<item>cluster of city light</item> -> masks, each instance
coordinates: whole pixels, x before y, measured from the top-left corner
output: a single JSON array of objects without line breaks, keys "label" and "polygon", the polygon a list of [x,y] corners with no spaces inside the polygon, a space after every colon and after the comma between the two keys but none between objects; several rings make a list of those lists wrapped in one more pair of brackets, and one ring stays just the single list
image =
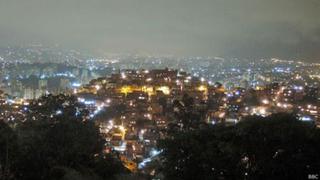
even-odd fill
[{"label": "cluster of city light", "polygon": [[95,85],[96,92],[97,90],[98,92],[101,88],[101,86],[99,85]]},{"label": "cluster of city light", "polygon": [[143,159],[143,160],[140,164],[139,162],[138,168],[140,169],[144,168],[147,164],[148,163],[152,161],[152,159],[153,159],[162,153],[162,150],[160,150],[152,149],[150,152],[150,157]]},{"label": "cluster of city light", "polygon": [[126,85],[128,86],[122,86],[120,89],[120,93],[124,94],[126,95],[131,93],[135,91],[141,91],[147,93],[149,95],[154,95],[156,91],[160,91],[166,95],[169,95],[170,93],[170,88],[167,86],[161,86],[157,87],[149,86],[140,86],[142,87],[136,86],[132,86]]},{"label": "cluster of city light", "polygon": [[198,87],[199,92],[200,91],[204,91],[203,92],[207,93],[208,89],[205,85],[202,85]]},{"label": "cluster of city light", "polygon": [[285,109],[292,108],[292,104],[287,103],[283,103],[279,102],[277,103],[277,107]]},{"label": "cluster of city light", "polygon": [[253,108],[252,107],[251,114],[254,115],[263,116],[264,117],[270,114],[267,110],[267,108],[262,106],[257,107]]},{"label": "cluster of city light", "polygon": [[170,93],[170,88],[167,86],[163,86],[159,87],[155,90],[163,92],[165,95],[169,95]]},{"label": "cluster of city light", "polygon": [[305,107],[303,107],[299,106],[299,107],[302,112],[306,112],[310,114],[317,115],[318,113],[318,107],[310,104]]},{"label": "cluster of city light", "polygon": [[121,86],[120,92],[126,95],[129,93],[132,93],[133,91],[132,87],[130,86],[123,86],[122,88]]},{"label": "cluster of city light", "polygon": [[121,78],[124,79],[128,78],[127,77],[125,73],[123,71],[121,74]]},{"label": "cluster of city light", "polygon": [[154,94],[154,88],[151,86],[142,86],[141,91],[142,91],[148,94],[149,96]]}]

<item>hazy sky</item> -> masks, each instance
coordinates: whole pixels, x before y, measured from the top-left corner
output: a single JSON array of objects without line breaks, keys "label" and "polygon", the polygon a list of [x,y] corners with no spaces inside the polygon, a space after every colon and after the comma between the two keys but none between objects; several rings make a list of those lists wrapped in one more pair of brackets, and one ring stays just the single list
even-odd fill
[{"label": "hazy sky", "polygon": [[154,54],[193,55],[252,57],[267,57],[298,58],[307,59],[320,62],[320,0],[0,0],[0,46],[38,42],[53,44],[59,44],[64,47],[73,48],[89,49],[98,52]]}]

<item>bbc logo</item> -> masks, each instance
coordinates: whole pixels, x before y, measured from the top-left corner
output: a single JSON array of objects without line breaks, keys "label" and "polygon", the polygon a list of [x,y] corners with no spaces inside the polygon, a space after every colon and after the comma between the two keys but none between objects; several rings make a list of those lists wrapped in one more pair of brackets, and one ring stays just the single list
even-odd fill
[{"label": "bbc logo", "polygon": [[319,179],[319,175],[317,174],[309,174],[308,177],[308,179],[312,180],[316,180]]}]

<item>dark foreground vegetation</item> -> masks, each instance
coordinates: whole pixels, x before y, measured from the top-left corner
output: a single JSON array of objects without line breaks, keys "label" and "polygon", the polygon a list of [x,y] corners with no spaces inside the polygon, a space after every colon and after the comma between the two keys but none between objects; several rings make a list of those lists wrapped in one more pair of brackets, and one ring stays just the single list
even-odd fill
[{"label": "dark foreground vegetation", "polygon": [[58,96],[47,96],[33,102],[28,110],[26,120],[18,120],[18,124],[7,124],[0,121],[0,179],[18,179],[26,180],[49,179],[55,180],[62,179],[114,179],[117,174],[126,173],[125,169],[115,154],[103,154],[104,141],[100,136],[98,127],[91,121],[87,120],[88,113],[84,106],[78,103],[74,97],[60,95]]},{"label": "dark foreground vegetation", "polygon": [[320,175],[320,130],[309,123],[298,121],[294,116],[286,114],[276,114],[265,118],[261,117],[250,117],[234,126],[219,125],[200,127],[198,129],[185,131],[182,133],[175,131],[172,136],[164,140],[160,141],[159,146],[163,151],[161,161],[162,167],[161,171],[167,179],[181,180],[196,179],[300,179],[308,179],[311,175]]},{"label": "dark foreground vegetation", "polygon": [[[235,125],[220,124],[216,125],[210,125],[199,122],[201,113],[193,111],[192,107],[185,107],[176,115],[176,124],[171,124],[168,128],[166,139],[159,140],[158,147],[163,153],[152,163],[156,168],[155,178],[174,180],[203,179],[307,179],[311,175],[320,175],[320,131],[312,123],[299,121],[295,116],[286,114],[277,114],[267,117],[250,117]],[[54,96],[49,95],[31,103],[24,119],[19,119],[14,123],[0,122],[0,180],[40,180],[44,179],[53,180],[67,179],[94,180],[123,179],[142,179],[142,176],[131,174],[124,168],[116,153],[103,154],[104,140],[100,135],[98,127],[88,117],[88,112],[82,104],[78,103],[75,97],[62,95]]]}]

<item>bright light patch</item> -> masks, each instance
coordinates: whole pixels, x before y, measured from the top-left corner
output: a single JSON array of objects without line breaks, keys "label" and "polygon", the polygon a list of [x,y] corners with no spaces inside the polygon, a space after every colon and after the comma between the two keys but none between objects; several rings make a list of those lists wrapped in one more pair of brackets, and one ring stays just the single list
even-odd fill
[{"label": "bright light patch", "polygon": [[162,86],[156,89],[159,91],[162,91],[165,95],[169,95],[170,94],[170,90],[168,86]]}]

